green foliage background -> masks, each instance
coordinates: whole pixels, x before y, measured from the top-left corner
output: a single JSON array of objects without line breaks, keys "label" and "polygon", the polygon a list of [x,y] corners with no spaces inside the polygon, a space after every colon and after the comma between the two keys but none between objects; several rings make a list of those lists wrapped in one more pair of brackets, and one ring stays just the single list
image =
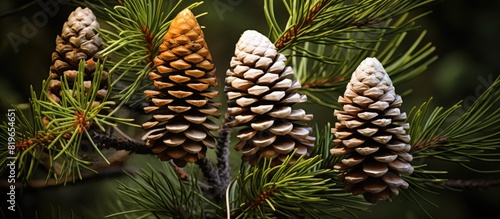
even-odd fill
[{"label": "green foliage background", "polygon": [[[409,112],[412,107],[419,105],[430,97],[434,97],[433,104],[448,108],[460,100],[464,100],[463,106],[468,107],[487,88],[500,73],[497,50],[500,46],[500,27],[497,23],[500,19],[500,0],[469,1],[465,0],[443,0],[431,5],[433,13],[420,20],[421,28],[428,30],[423,42],[432,42],[437,48],[435,54],[440,57],[421,75],[415,79],[395,88],[399,93],[411,89],[412,93],[404,96],[403,110]],[[38,4],[33,4],[25,9],[10,15],[0,17],[0,112],[6,112],[10,105],[27,102],[30,92],[29,85],[33,85],[35,90],[40,90],[41,81],[47,77],[50,63],[50,57],[55,45],[55,36],[59,34],[63,23],[74,7],[67,5],[61,5],[58,13],[49,19],[47,25],[37,28],[37,33],[24,44],[18,45],[19,53],[15,52],[6,36],[9,32],[22,35],[23,17],[31,21],[34,14],[42,10]],[[204,34],[218,69],[217,74],[222,81],[234,50],[234,45],[244,30],[253,29],[263,33],[268,32],[263,10],[262,1],[244,0],[209,0],[194,10],[195,13],[209,12],[198,20],[205,27]],[[116,179],[126,182],[129,178],[125,176],[87,181],[73,185],[40,189],[32,189],[24,191],[23,198],[17,201],[27,209],[39,210],[39,215],[50,215],[51,205],[61,209],[61,218],[67,218],[72,208],[77,219],[83,214],[88,218],[100,218],[121,209],[112,209],[113,193],[117,185]],[[500,187],[481,190],[458,192],[444,191],[439,194],[429,196],[439,207],[427,206],[426,209],[436,218],[454,218],[458,219],[473,218],[483,212],[494,212],[499,205]],[[392,203],[381,202],[371,208],[371,213],[359,213],[360,218],[427,218],[423,212],[406,200],[395,198]],[[323,123],[334,122],[333,111],[318,105],[304,105],[305,110],[315,115],[315,119],[322,128]],[[431,165],[449,165],[440,169],[449,169],[454,174],[450,178],[472,179],[477,178],[499,178],[498,174],[481,174],[470,172],[457,172],[458,167],[450,164],[435,163]],[[146,167],[146,161],[157,166],[159,162],[146,155],[135,155],[129,162],[130,166]],[[0,13],[15,9],[32,1],[2,0],[0,4]],[[25,211],[26,218],[34,218],[33,212]],[[226,5],[225,11],[215,6],[221,3]],[[232,159],[239,159],[239,153],[232,153]],[[237,161],[231,170],[238,171]],[[418,36],[418,32],[409,38],[414,39]],[[221,92],[224,83],[220,83]],[[1,194],[6,194],[2,188]]]}]

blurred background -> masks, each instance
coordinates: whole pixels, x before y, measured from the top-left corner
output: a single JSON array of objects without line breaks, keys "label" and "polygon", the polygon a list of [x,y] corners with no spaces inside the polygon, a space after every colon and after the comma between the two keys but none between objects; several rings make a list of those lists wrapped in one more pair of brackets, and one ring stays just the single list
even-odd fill
[{"label": "blurred background", "polygon": [[[408,112],[413,106],[419,105],[433,96],[435,105],[449,107],[463,99],[465,107],[469,106],[492,82],[500,73],[499,57],[500,41],[500,0],[469,1],[465,0],[441,0],[421,10],[433,10],[431,14],[418,21],[422,30],[428,30],[423,42],[430,42],[438,48],[435,53],[440,58],[417,78],[398,87],[396,91],[405,91],[411,89],[412,93],[404,97],[403,109]],[[62,3],[58,12],[48,17],[46,24],[40,25],[32,32],[23,28],[26,22],[32,22],[41,8],[36,2],[25,0],[1,0],[0,8],[0,111],[4,112],[14,104],[26,103],[30,95],[30,85],[37,93],[41,88],[41,81],[47,78],[56,36],[60,33],[63,23],[74,8]],[[234,46],[243,30],[253,29],[267,34],[267,24],[264,17],[262,1],[239,0],[211,0],[192,10],[195,14],[209,12],[198,20],[201,25],[205,26],[204,33],[216,65],[221,82],[234,51]],[[125,181],[129,178],[120,176],[88,181],[64,187],[56,187],[26,190],[20,200],[27,209],[25,218],[33,218],[35,209],[42,215],[47,215],[51,204],[55,208],[60,207],[62,215],[67,215],[72,208],[76,215],[88,214],[85,218],[100,218],[104,215],[114,212],[105,202],[114,200],[111,196],[117,179]],[[440,207],[424,206],[434,218],[454,218],[458,219],[475,218],[488,212],[493,213],[499,208],[500,187],[481,190],[454,192],[449,191],[427,196]],[[359,218],[428,218],[419,207],[396,197],[392,203],[382,202],[371,208],[372,213],[360,213]],[[442,164],[447,166],[442,168],[450,169],[451,177],[466,179],[479,178],[498,178],[498,174],[477,174],[465,171],[452,164]],[[333,111],[320,106],[309,104],[306,111],[315,114],[315,120],[322,123],[333,122]],[[140,168],[146,163],[158,164],[157,160],[145,155],[133,155],[127,165]],[[9,34],[24,35],[25,39],[13,44],[7,37]],[[236,152],[232,154],[235,159],[239,158]],[[6,12],[22,9],[13,13]],[[236,164],[232,170],[238,169]],[[415,31],[416,36],[421,32]],[[40,18],[38,25],[44,18]]]}]

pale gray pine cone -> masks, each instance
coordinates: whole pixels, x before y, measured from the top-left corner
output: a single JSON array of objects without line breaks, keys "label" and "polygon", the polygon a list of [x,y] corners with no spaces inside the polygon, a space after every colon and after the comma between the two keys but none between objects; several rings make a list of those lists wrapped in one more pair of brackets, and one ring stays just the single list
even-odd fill
[{"label": "pale gray pine cone", "polygon": [[230,127],[241,127],[237,135],[239,142],[235,145],[236,150],[242,151],[242,159],[254,165],[260,157],[267,159],[273,159],[272,166],[281,164],[285,158],[296,150],[292,163],[302,154],[307,158],[314,145],[315,139],[311,134],[313,129],[299,122],[312,120],[313,116],[300,109],[292,109],[293,105],[307,101],[307,96],[296,93],[295,90],[301,87],[300,83],[289,78],[293,73],[293,69],[285,65],[286,57],[277,51],[272,42],[265,36],[254,30],[247,30],[242,35],[236,45],[235,53],[230,63],[230,69],[226,71],[225,90],[228,100],[228,113],[235,118]]},{"label": "pale gray pine cone", "polygon": [[172,160],[178,166],[184,166],[188,163],[193,163],[205,157],[207,148],[214,149],[216,142],[214,132],[220,128],[210,117],[220,117],[218,110],[220,104],[211,100],[218,95],[218,91],[213,88],[218,84],[215,75],[215,67],[201,28],[194,15],[189,9],[185,9],[174,18],[166,34],[160,47],[160,52],[154,59],[154,70],[149,73],[149,79],[153,81],[154,89],[145,91],[145,96],[151,100],[151,105],[144,108],[145,112],[154,115],[150,120],[142,124],[142,128],[149,130],[143,138],[154,153],[162,160]]},{"label": "pale gray pine cone", "polygon": [[[103,41],[95,29],[100,27],[97,20],[91,9],[78,7],[69,15],[68,19],[63,26],[61,35],[58,35],[56,39],[56,46],[55,50],[52,54],[52,64],[50,67],[50,81],[48,94],[50,98],[61,104],[61,82],[64,74],[67,78],[71,89],[78,70],[79,62],[84,59],[85,65],[84,85],[86,90],[90,89],[95,70],[96,62],[100,59],[102,64],[102,58],[98,52],[103,49]],[[99,104],[106,95],[107,91],[108,72],[102,71],[101,76],[101,80],[98,91],[95,104]]]},{"label": "pale gray pine cone", "polygon": [[338,119],[331,133],[335,135],[335,147],[330,151],[333,156],[346,156],[333,168],[341,172],[341,177],[347,185],[345,189],[355,195],[362,194],[368,202],[374,203],[380,200],[390,200],[391,195],[399,195],[399,188],[406,188],[410,185],[401,178],[401,174],[409,175],[414,171],[411,164],[412,156],[410,152],[410,137],[406,132],[410,125],[404,122],[407,115],[399,109],[402,103],[401,97],[395,93],[395,89],[389,76],[379,61],[375,58],[366,58],[355,70],[343,96],[339,97],[338,101],[342,106],[344,110],[335,110],[334,114]]}]

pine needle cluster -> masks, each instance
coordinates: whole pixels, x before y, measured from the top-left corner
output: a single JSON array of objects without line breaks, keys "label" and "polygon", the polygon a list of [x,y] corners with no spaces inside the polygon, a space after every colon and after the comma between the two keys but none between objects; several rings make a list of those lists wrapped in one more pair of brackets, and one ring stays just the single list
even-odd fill
[{"label": "pine needle cluster", "polygon": [[[459,103],[447,109],[433,106],[432,97],[406,114],[398,109],[403,104],[401,96],[395,94],[394,87],[415,78],[437,59],[434,45],[425,42],[426,31],[419,28],[419,19],[431,12],[425,10],[434,0],[402,1],[380,0],[369,1],[317,0],[264,0],[264,11],[269,33],[247,30],[233,48],[235,57],[228,57],[228,66],[225,79],[217,79],[211,56],[204,38],[202,28],[210,28],[211,24],[199,25],[197,19],[207,13],[195,13],[202,2],[143,0],[72,1],[70,5],[89,8],[101,22],[101,28],[94,23],[86,30],[103,39],[95,59],[76,59],[78,64],[44,80],[40,92],[32,90],[28,112],[17,108],[15,121],[17,178],[23,187],[30,187],[41,174],[47,186],[54,179],[55,185],[73,183],[91,174],[96,175],[112,164],[109,153],[125,150],[130,153],[153,155],[147,159],[162,159],[161,164],[127,174],[132,183],[118,182],[117,198],[128,207],[109,214],[106,218],[339,218],[352,217],[376,207],[375,202],[403,198],[424,208],[424,203],[433,204],[426,195],[448,189],[457,190],[471,187],[490,186],[496,182],[466,182],[450,179],[446,168],[431,166],[434,161],[458,164],[466,170],[482,173],[499,171],[476,168],[475,163],[486,166],[499,161],[500,123],[499,91],[500,77],[465,110]],[[336,120],[335,125],[320,127],[312,117],[300,108],[304,102],[331,109],[331,118]],[[220,93],[210,88],[217,85],[217,81],[224,81],[228,108],[223,119],[219,119],[221,104],[210,101]],[[10,155],[6,146],[0,150],[0,173],[6,173]],[[56,46],[58,60],[79,52],[77,46],[71,51]],[[144,133],[140,140],[123,131],[121,127]],[[7,146],[10,136],[2,131],[0,143]],[[229,156],[230,147],[240,150],[243,156]],[[288,12],[283,23],[278,7]],[[239,163],[239,170],[230,172],[230,164]],[[0,127],[6,129],[10,126],[7,120]],[[407,38],[416,32],[416,39]],[[244,157],[236,162],[233,157]]]}]

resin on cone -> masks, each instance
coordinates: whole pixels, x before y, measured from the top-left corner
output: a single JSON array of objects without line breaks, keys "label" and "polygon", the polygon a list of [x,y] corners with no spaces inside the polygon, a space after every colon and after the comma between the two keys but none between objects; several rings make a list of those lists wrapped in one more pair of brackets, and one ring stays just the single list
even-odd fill
[{"label": "resin on cone", "polygon": [[293,105],[307,101],[307,96],[296,93],[295,90],[301,87],[300,83],[289,78],[293,73],[293,69],[285,65],[286,57],[277,51],[273,43],[265,36],[254,30],[247,30],[241,36],[235,47],[235,53],[230,63],[230,68],[226,73],[225,90],[228,100],[228,113],[235,118],[230,127],[241,127],[237,135],[239,141],[234,148],[242,152],[242,159],[253,165],[261,157],[268,159],[273,159],[272,166],[281,164],[287,156],[295,152],[292,162],[302,155],[307,157],[314,146],[315,138],[311,135],[312,129],[300,122],[311,120],[313,116],[300,109],[292,109]]},{"label": "resin on cone", "polygon": [[406,188],[410,185],[401,178],[401,174],[410,175],[413,171],[411,164],[412,156],[408,153],[411,148],[410,143],[410,136],[405,132],[410,126],[405,122],[406,114],[399,109],[402,103],[401,97],[395,93],[395,89],[391,80],[380,62],[375,58],[366,58],[355,70],[343,96],[339,97],[338,101],[342,106],[344,110],[335,110],[334,114],[338,121],[332,131],[335,136],[335,147],[330,151],[333,156],[344,156],[340,163],[333,167],[341,172],[341,177],[347,185],[345,189],[355,195],[362,194],[368,202],[375,203],[379,200],[390,200],[391,195],[399,195],[399,188]]},{"label": "resin on cone", "polygon": [[218,130],[219,126],[210,119],[219,116],[218,109],[220,104],[212,101],[219,93],[213,87],[217,85],[217,79],[215,75],[215,68],[201,28],[193,14],[189,9],[184,9],[173,19],[160,47],[160,52],[154,59],[154,70],[149,73],[149,79],[153,81],[154,89],[145,91],[145,96],[151,100],[151,104],[143,109],[154,116],[141,126],[148,131],[144,138],[147,146],[162,160],[172,160],[177,165],[182,167],[189,163],[193,163],[204,157],[208,148],[214,148],[216,143],[212,132]]},{"label": "resin on cone", "polygon": [[[78,70],[79,64],[81,60],[85,61],[84,83],[86,90],[90,89],[96,68],[96,62],[100,60],[102,63],[102,58],[98,52],[103,49],[103,41],[96,30],[100,26],[96,18],[92,11],[88,8],[82,8],[78,7],[69,15],[68,19],[63,26],[61,35],[58,35],[56,39],[56,46],[55,50],[52,54],[52,64],[50,68],[50,80],[48,96],[57,103],[61,103],[61,85],[64,75],[67,79],[71,89]],[[108,73],[103,70],[101,74],[101,80],[97,94],[95,105],[99,104],[105,97],[107,93],[108,79]]]}]

